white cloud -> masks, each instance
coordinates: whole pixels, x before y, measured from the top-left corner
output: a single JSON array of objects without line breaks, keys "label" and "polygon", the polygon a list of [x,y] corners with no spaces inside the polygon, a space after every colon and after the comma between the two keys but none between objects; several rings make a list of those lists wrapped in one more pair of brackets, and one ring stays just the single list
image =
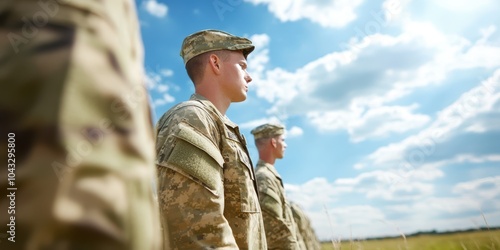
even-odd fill
[{"label": "white cloud", "polygon": [[284,183],[287,196],[291,200],[298,203],[302,207],[306,210],[310,210],[316,208],[321,208],[324,204],[328,204],[337,199],[342,192],[347,192],[352,191],[350,187],[335,185],[334,183],[330,183],[324,178],[315,178],[301,185],[295,185]]},{"label": "white cloud", "polygon": [[439,6],[452,11],[456,13],[464,14],[467,13],[474,13],[478,11],[479,10],[483,10],[488,8],[494,6],[496,1],[492,0],[478,0],[474,1],[474,4],[471,4],[471,2],[467,0],[443,0],[439,1],[433,2],[433,4],[437,4]]},{"label": "white cloud", "polygon": [[[380,223],[378,224],[383,225],[381,222],[387,221],[384,214],[379,208],[373,206],[365,205],[355,205],[351,206],[339,206],[330,208],[324,212],[323,219],[327,221],[328,217],[333,228],[328,231],[333,231],[333,237],[338,239],[339,238],[346,240],[348,236],[348,232],[352,231],[353,229],[357,231],[360,229],[360,226],[365,226],[368,224]],[[359,235],[359,232],[356,232],[356,235]]]},{"label": "white cloud", "polygon": [[[152,99],[153,108],[174,102],[175,98],[171,93],[173,85],[175,91],[175,86],[170,83],[164,82],[164,77],[168,77],[168,75],[173,75],[173,70],[164,69],[159,71],[159,73],[152,71],[147,71],[145,75],[145,80],[146,86],[153,100]],[[165,74],[166,71],[169,74]]]},{"label": "white cloud", "polygon": [[356,109],[351,112],[341,111],[311,112],[307,115],[311,122],[319,129],[324,131],[341,129],[346,130],[352,137],[352,142],[359,142],[371,137],[384,137],[394,133],[403,133],[410,130],[421,127],[431,120],[428,116],[420,114],[414,114],[411,112],[419,106],[415,104],[407,107],[397,106],[384,106],[372,108],[363,113],[360,109]]},{"label": "white cloud", "polygon": [[166,4],[160,3],[156,0],[144,0],[142,3],[143,8],[149,13],[154,16],[161,18],[165,17],[166,16],[168,11],[168,7]]},{"label": "white cloud", "polygon": [[303,135],[303,133],[304,133],[302,128],[295,126],[294,126],[289,129],[288,129],[286,133],[288,137],[292,138],[295,137],[299,137]]},{"label": "white cloud", "polygon": [[[500,104],[500,68],[494,72],[492,77],[478,84],[478,86],[465,93],[455,102],[438,113],[438,116],[430,126],[417,134],[409,137],[398,143],[394,143],[380,148],[368,156],[367,160],[371,166],[393,166],[397,168],[401,166],[412,165],[413,167],[421,165],[424,162],[428,162],[430,157],[434,154],[438,145],[470,129],[470,124],[478,124],[477,118],[484,114],[488,114],[498,116],[498,112],[495,105]],[[491,129],[497,129],[494,125]]]},{"label": "white cloud", "polygon": [[453,189],[453,193],[459,194],[465,196],[470,196],[476,199],[481,198],[485,200],[492,200],[496,197],[500,197],[500,176],[495,176],[493,177],[488,177],[480,179],[470,180],[472,181],[463,182],[456,184]]},{"label": "white cloud", "polygon": [[[301,90],[306,90],[306,88],[300,86],[304,86],[304,79],[302,75],[296,74],[291,73],[279,68],[270,71],[266,71],[263,79],[255,80],[254,87],[256,90],[258,96],[265,99],[270,102],[275,102],[277,107],[274,107],[278,109],[282,106],[277,104],[287,104],[291,102],[294,98],[298,96]],[[274,112],[280,112],[275,110]]]},{"label": "white cloud", "polygon": [[360,6],[363,1],[361,0],[339,0],[331,1],[319,0],[305,1],[283,0],[244,0],[254,4],[263,4],[267,5],[270,12],[283,22],[292,21],[296,21],[302,19],[308,19],[325,27],[333,27],[338,28],[343,27],[355,20],[357,17],[355,12],[356,8]]},{"label": "white cloud", "polygon": [[[255,46],[255,50],[249,55],[248,60],[249,64],[248,71],[253,80],[250,84],[250,91],[257,91],[258,96],[271,102],[275,100],[277,95],[280,95],[280,98],[284,98],[285,96],[290,95],[289,89],[294,91],[294,88],[287,88],[282,85],[274,84],[274,82],[269,82],[266,78],[267,70],[269,59],[269,47],[270,37],[266,34],[255,34],[249,37]],[[271,122],[268,118],[242,124],[241,127],[254,127],[266,122]],[[273,120],[278,122],[287,118],[287,115],[282,112],[273,112]],[[292,85],[294,81],[288,83]],[[270,85],[266,86],[267,83],[271,83]],[[284,81],[283,84],[289,84]]]},{"label": "white cloud", "polygon": [[266,64],[269,62],[269,51],[268,46],[270,41],[270,37],[266,34],[254,34],[249,38],[255,46],[255,50],[249,55],[248,60],[249,66],[248,70],[253,79],[253,82],[257,82],[261,74],[264,72]]},{"label": "white cloud", "polygon": [[483,114],[477,117],[479,119],[471,119],[465,122],[464,127],[464,131],[473,133],[482,134],[489,132],[496,131],[500,130],[500,127],[496,124],[500,124],[500,110],[498,109],[493,109],[491,113],[489,114]]},{"label": "white cloud", "polygon": [[[367,200],[404,201],[414,201],[433,194],[434,190],[434,186],[426,181],[434,179],[434,177],[426,179],[417,179],[416,175],[404,182],[394,183],[390,183],[390,172],[382,171],[363,172],[354,178],[342,178],[338,179],[333,182],[329,182],[324,178],[315,178],[301,185],[296,185],[286,184],[285,188],[290,199],[298,203],[307,208],[322,207],[322,204],[340,200],[347,195],[355,195],[358,197],[363,197]],[[434,174],[438,176],[442,173],[438,172]]]},{"label": "white cloud", "polygon": [[487,41],[495,31],[495,26],[490,26],[480,31],[483,36],[474,43],[461,37],[444,35],[429,23],[407,22],[402,27],[403,33],[398,36],[375,34],[365,37],[361,40],[353,39],[350,44],[344,45],[345,51],[331,53],[307,64],[293,72],[278,68],[266,70],[269,54],[267,47],[269,42],[268,36],[257,39],[261,45],[261,52],[256,52],[256,69],[253,73],[254,80],[253,87],[258,97],[265,99],[272,104],[268,114],[284,113],[288,116],[302,115],[320,130],[327,131],[346,130],[350,135],[352,141],[358,142],[375,137],[386,137],[396,133],[403,133],[420,128],[430,121],[430,116],[418,113],[419,105],[401,106],[390,104],[413,93],[415,90],[443,83],[449,73],[458,70],[500,67],[500,47]]},{"label": "white cloud", "polygon": [[393,22],[397,20],[400,20],[405,13],[404,10],[411,0],[385,0],[382,5],[382,8],[384,12],[385,16],[385,21],[388,22]]},{"label": "white cloud", "polygon": [[353,239],[361,239],[372,236],[391,235],[391,236],[399,234],[398,233],[387,219],[382,210],[374,206],[366,205],[359,205],[343,206],[338,204],[334,204],[330,206],[325,206],[323,210],[304,211],[311,219],[312,224],[319,239],[331,241],[332,239],[336,241],[345,240],[349,240],[353,237],[356,237]]},{"label": "white cloud", "polygon": [[[452,213],[457,214],[463,211],[479,211],[477,204],[460,198],[432,198],[422,195],[415,199],[395,199],[386,207],[372,205],[369,200],[353,198],[360,195],[356,188],[350,189],[343,185],[328,183],[325,179],[316,178],[302,185],[293,186],[285,185],[290,200],[300,205],[311,220],[313,226],[320,239],[349,239],[353,235],[357,238],[380,236],[396,236],[402,232],[407,233],[413,233],[420,229],[428,230],[446,228],[447,224],[428,224],[434,216]],[[407,189],[411,191],[418,188],[408,186]],[[360,204],[351,204],[356,199]]]},{"label": "white cloud", "polygon": [[174,71],[170,69],[164,69],[160,71],[161,75],[165,77],[172,77],[174,75]]},{"label": "white cloud", "polygon": [[[373,171],[361,174],[353,178],[342,178],[330,183],[324,178],[316,178],[299,185],[285,184],[288,199],[300,205],[309,217],[320,239],[340,238],[345,239],[349,237],[350,230],[357,238],[387,235],[397,235],[401,233],[413,233],[424,230],[442,230],[465,229],[477,226],[473,223],[482,224],[481,213],[490,220],[490,226],[500,222],[497,212],[500,208],[500,176],[483,178],[460,183],[453,186],[453,191],[456,195],[451,194],[446,196],[434,194],[434,185],[423,180],[418,181],[416,177],[405,182],[390,186],[385,183],[385,171]],[[380,200],[391,201],[380,207]]]},{"label": "white cloud", "polygon": [[496,26],[492,25],[489,26],[485,28],[481,28],[480,31],[481,37],[477,42],[477,44],[483,44],[487,43],[490,38],[496,31]]},{"label": "white cloud", "polygon": [[175,100],[175,98],[174,97],[167,93],[163,94],[160,98],[154,100],[154,105],[157,106],[161,106],[169,103],[173,103]]},{"label": "white cloud", "polygon": [[390,182],[392,173],[385,171],[372,171],[370,172],[364,172],[353,178],[345,178],[337,179],[334,184],[342,186],[347,190],[352,190],[358,194],[362,194],[369,199],[380,199],[394,201],[415,200],[431,194],[433,193],[433,186],[425,182],[429,178],[416,179],[418,178],[413,178],[404,182]]},{"label": "white cloud", "polygon": [[168,85],[160,84],[159,84],[157,88],[160,93],[162,93],[168,91],[169,89]]},{"label": "white cloud", "polygon": [[263,118],[246,122],[239,125],[240,128],[251,129],[264,124],[269,123],[284,124],[283,120],[278,118],[274,116],[272,117]]},{"label": "white cloud", "polygon": [[157,88],[157,86],[161,84],[161,76],[152,72],[146,72],[144,78],[145,83],[147,88],[151,90],[153,90]]},{"label": "white cloud", "polygon": [[[356,238],[413,233],[424,230],[444,230],[467,229],[472,227],[485,225],[482,216],[487,217],[491,225],[495,223],[500,223],[499,213],[500,205],[500,176],[489,177],[469,180],[453,185],[450,193],[443,195],[443,189],[435,190],[436,179],[445,176],[439,168],[468,163],[500,163],[500,155],[495,154],[486,156],[466,155],[459,155],[454,158],[433,163],[428,163],[417,169],[412,169],[412,173],[406,176],[403,181],[391,182],[392,172],[379,170],[363,172],[352,178],[340,178],[330,183],[326,178],[316,178],[299,185],[284,184],[289,199],[303,207],[306,214],[310,217],[315,230],[321,239],[341,238],[346,239],[351,231]],[[381,205],[380,201],[391,201]]]},{"label": "white cloud", "polygon": [[[445,167],[463,164],[471,164],[494,163],[500,162],[500,155],[482,155],[480,156],[468,154],[460,154],[462,155],[457,155],[449,159],[436,161],[429,161],[417,166],[413,166],[409,164],[403,164],[395,165],[388,164],[384,166],[384,170],[376,170],[368,173],[375,173],[380,172],[382,177],[377,179],[376,181],[386,183],[383,185],[390,186],[394,185],[397,186],[403,184],[409,184],[435,181],[439,178],[445,177],[444,171],[440,169]],[[367,166],[359,166],[358,169],[364,168]],[[356,179],[361,177],[359,175]]]}]

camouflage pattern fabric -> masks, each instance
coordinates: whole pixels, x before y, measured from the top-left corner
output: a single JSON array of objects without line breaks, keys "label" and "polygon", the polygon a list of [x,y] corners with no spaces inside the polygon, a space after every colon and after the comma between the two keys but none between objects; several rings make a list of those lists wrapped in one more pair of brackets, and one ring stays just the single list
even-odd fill
[{"label": "camouflage pattern fabric", "polygon": [[[15,216],[15,242],[0,237],[0,249],[161,249],[161,239],[158,208],[153,197],[152,181],[155,175],[153,133],[146,91],[143,85],[143,54],[134,0],[105,1],[89,0],[56,1],[52,0],[1,0],[0,5],[0,80],[2,90],[0,94],[0,151],[7,152],[7,134],[15,133],[15,179],[13,183],[8,181],[6,168],[1,169],[0,223],[5,230],[11,216]],[[12,203],[3,192],[15,186],[15,214],[7,215],[8,208]],[[0,161],[7,162],[7,153],[0,153]]]},{"label": "camouflage pattern fabric", "polygon": [[170,238],[170,248],[177,249],[267,249],[263,223],[252,165],[247,151],[245,138],[241,135],[237,126],[226,117],[220,114],[213,104],[200,95],[194,94],[190,100],[175,106],[162,116],[156,126],[157,138],[156,144],[158,173],[158,197],[165,236]]},{"label": "camouflage pattern fabric", "polygon": [[291,203],[291,206],[295,222],[296,222],[298,231],[305,245],[302,249],[311,250],[321,250],[321,244],[316,235],[308,217],[298,205],[294,203]]},{"label": "camouflage pattern fabric", "polygon": [[[299,226],[294,213],[293,216],[294,216],[295,226],[296,235],[298,244],[300,249],[306,250],[307,248],[307,247],[304,240],[303,235],[301,234]],[[293,213],[293,208],[292,211]]]},{"label": "camouflage pattern fabric", "polygon": [[259,200],[263,215],[268,249],[300,249],[296,237],[296,225],[295,225],[290,205],[285,196],[285,192],[281,178],[274,166],[263,161],[259,160],[256,167],[256,176],[259,193]]},{"label": "camouflage pattern fabric", "polygon": [[218,30],[204,30],[192,34],[186,37],[183,42],[181,50],[180,55],[183,59],[185,64],[191,59],[196,56],[210,51],[221,50],[236,50],[241,51],[246,59],[247,55],[253,51],[255,47],[249,39],[241,37],[235,36],[226,32]]},{"label": "camouflage pattern fabric", "polygon": [[285,127],[279,124],[274,124],[268,123],[259,126],[250,131],[253,135],[255,140],[262,138],[269,138],[277,136],[282,135],[285,133]]}]

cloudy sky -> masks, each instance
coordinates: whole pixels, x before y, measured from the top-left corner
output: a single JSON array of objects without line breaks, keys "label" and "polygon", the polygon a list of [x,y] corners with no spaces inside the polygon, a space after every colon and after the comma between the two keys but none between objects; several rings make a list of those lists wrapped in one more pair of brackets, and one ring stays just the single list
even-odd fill
[{"label": "cloudy sky", "polygon": [[[267,121],[278,121],[288,126],[286,159],[277,161],[276,167],[284,179],[288,198],[301,206],[310,217],[319,237],[324,240],[372,237],[431,230],[451,230],[500,225],[500,17],[500,2],[493,0],[442,0],[438,1],[394,0],[369,1],[365,0],[211,0],[207,1],[137,0],[138,9],[146,55],[146,79],[156,122],[162,114],[176,103],[188,99],[194,89],[185,72],[179,50],[184,37],[201,29],[219,29],[252,39],[257,49],[247,58],[252,79],[247,101],[232,105],[227,114],[251,141],[250,129]],[[254,163],[258,157],[254,144],[248,144]]]}]

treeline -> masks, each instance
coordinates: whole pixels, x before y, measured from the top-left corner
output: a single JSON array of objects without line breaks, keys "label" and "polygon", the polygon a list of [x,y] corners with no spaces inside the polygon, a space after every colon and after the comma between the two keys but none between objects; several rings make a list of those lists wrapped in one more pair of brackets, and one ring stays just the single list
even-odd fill
[{"label": "treeline", "polygon": [[435,230],[429,231],[421,231],[411,234],[405,236],[409,237],[423,235],[431,235],[435,234],[439,235],[446,234],[463,233],[468,232],[485,231],[489,231],[500,230],[500,226],[498,227],[487,227],[473,228],[462,230],[445,231],[439,232]]},{"label": "treeline", "polygon": [[[472,232],[481,231],[491,231],[500,230],[500,226],[496,227],[487,227],[473,228],[461,230],[447,231],[439,231],[435,230],[425,231],[419,231],[415,233],[409,234],[405,234],[405,238],[426,235],[442,235],[460,233]],[[373,237],[361,239],[343,239],[340,241],[345,242],[354,241],[358,241],[363,240],[361,241],[380,240],[389,239],[402,238],[401,234],[396,236],[391,236]],[[327,243],[331,241],[324,241],[324,240],[320,242],[323,243]]]}]

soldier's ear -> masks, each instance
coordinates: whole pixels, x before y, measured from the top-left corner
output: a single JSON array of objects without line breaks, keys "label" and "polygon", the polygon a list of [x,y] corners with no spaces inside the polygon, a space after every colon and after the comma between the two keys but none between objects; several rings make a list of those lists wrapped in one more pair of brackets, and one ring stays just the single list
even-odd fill
[{"label": "soldier's ear", "polygon": [[277,143],[276,138],[272,138],[271,137],[270,142],[274,149],[277,145]]},{"label": "soldier's ear", "polygon": [[212,70],[217,74],[219,74],[220,70],[220,58],[215,54],[211,54],[209,57],[209,64]]}]

